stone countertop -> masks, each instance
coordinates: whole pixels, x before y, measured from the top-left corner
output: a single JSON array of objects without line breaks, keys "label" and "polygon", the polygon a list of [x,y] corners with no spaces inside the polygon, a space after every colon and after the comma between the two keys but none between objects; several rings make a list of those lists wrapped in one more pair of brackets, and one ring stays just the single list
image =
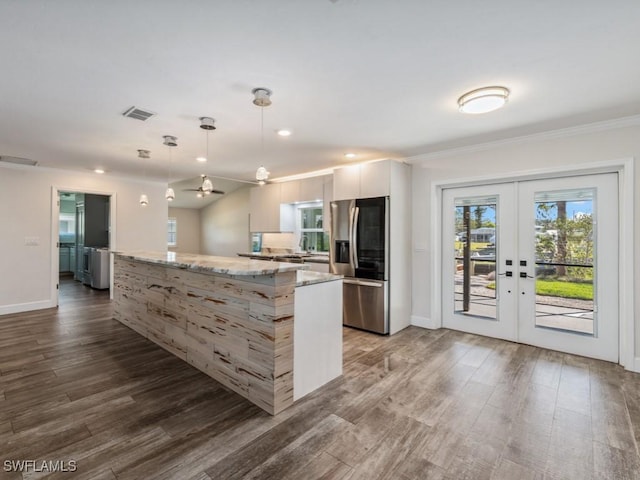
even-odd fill
[{"label": "stone countertop", "polygon": [[269,275],[277,273],[293,271],[309,268],[303,264],[297,263],[277,262],[234,257],[224,257],[192,254],[169,252],[135,251],[131,252],[112,252],[122,258],[140,262],[162,265],[175,268],[179,268],[202,273],[215,273],[231,275]]},{"label": "stone countertop", "polygon": [[262,253],[258,252],[248,253],[241,252],[236,254],[240,257],[251,257],[255,258],[259,257],[265,260],[272,260],[278,258],[284,258],[288,255],[297,255],[293,258],[302,260],[303,262],[318,263],[329,263],[329,255],[309,254],[284,254]]},{"label": "stone countertop", "polygon": [[296,287],[298,287],[310,285],[332,281],[343,280],[343,275],[338,275],[314,271],[298,270],[297,274],[296,283]]}]

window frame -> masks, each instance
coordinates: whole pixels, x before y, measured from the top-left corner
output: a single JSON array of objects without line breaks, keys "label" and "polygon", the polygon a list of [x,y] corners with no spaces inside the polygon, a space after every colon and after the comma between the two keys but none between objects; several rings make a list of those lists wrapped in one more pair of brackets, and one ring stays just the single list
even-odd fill
[{"label": "window frame", "polygon": [[[167,228],[167,243],[168,247],[177,247],[177,217],[168,217]],[[172,234],[173,236],[173,243],[171,239]],[[173,230],[171,229],[173,225]]]},{"label": "window frame", "polygon": [[[324,225],[325,219],[324,217],[323,202],[307,202],[296,205],[296,238],[297,238],[300,251],[306,251],[302,249],[302,236],[307,233],[325,234]],[[302,220],[303,210],[317,210],[317,209],[321,210],[323,214],[322,223],[323,221],[323,226],[318,228],[302,228]],[[329,253],[329,249],[325,250],[312,250],[313,252],[320,253]]]}]

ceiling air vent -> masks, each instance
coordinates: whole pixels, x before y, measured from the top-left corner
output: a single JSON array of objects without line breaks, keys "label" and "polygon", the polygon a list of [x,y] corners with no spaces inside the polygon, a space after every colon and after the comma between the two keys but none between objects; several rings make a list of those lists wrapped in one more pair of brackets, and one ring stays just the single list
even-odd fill
[{"label": "ceiling air vent", "polygon": [[37,166],[38,162],[30,159],[18,157],[8,156],[0,156],[0,162],[17,164],[20,165],[33,166]]},{"label": "ceiling air vent", "polygon": [[133,106],[126,110],[123,114],[123,116],[143,121],[145,121],[155,115],[155,113]]}]

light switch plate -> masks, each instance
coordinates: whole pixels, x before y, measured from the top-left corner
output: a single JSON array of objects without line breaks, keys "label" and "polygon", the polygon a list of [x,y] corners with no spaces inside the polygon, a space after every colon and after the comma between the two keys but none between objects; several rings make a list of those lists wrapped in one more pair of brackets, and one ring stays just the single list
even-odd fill
[{"label": "light switch plate", "polygon": [[25,238],[24,242],[25,246],[38,246],[40,242],[39,241],[39,237],[25,237]]}]

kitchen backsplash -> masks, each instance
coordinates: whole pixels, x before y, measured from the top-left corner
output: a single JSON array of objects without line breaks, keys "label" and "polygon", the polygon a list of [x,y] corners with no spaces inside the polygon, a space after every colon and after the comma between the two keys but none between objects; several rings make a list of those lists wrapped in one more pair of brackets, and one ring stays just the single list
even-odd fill
[{"label": "kitchen backsplash", "polygon": [[294,253],[298,248],[298,242],[295,233],[264,233],[262,236],[262,252],[277,253]]}]

